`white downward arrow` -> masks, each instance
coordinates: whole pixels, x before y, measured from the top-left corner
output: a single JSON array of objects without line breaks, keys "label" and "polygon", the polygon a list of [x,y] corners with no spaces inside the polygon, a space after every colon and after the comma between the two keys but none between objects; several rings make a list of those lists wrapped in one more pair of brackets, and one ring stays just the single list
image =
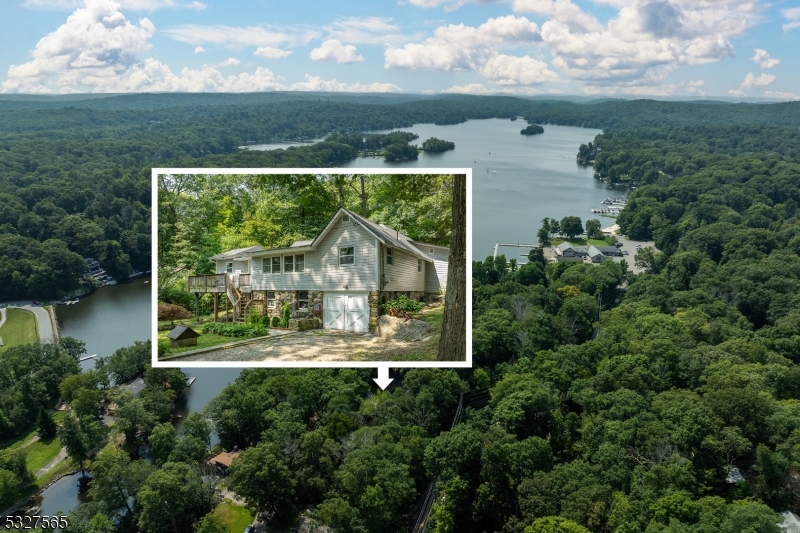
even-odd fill
[{"label": "white downward arrow", "polygon": [[393,380],[393,378],[389,378],[389,366],[378,366],[378,377],[373,379],[379,387],[384,391]]}]

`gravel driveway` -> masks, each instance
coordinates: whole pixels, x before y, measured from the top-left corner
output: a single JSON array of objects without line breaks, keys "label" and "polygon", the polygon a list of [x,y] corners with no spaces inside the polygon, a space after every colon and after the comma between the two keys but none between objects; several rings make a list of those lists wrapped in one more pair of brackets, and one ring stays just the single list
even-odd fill
[{"label": "gravel driveway", "polygon": [[438,341],[438,335],[426,341],[407,342],[392,340],[386,340],[370,334],[360,334],[331,330],[322,330],[318,329],[272,337],[253,343],[176,358],[170,361],[281,361],[296,362],[327,361],[386,361],[409,360],[435,360]]}]

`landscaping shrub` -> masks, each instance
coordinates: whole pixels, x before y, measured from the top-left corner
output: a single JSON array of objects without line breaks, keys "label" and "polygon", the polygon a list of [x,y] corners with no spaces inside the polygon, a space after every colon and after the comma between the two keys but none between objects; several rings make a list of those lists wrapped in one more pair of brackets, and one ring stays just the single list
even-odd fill
[{"label": "landscaping shrub", "polygon": [[240,338],[262,336],[267,334],[267,330],[262,324],[250,324],[213,322],[204,326],[203,333],[211,333],[223,336]]},{"label": "landscaping shrub", "polygon": [[166,303],[180,306],[190,311],[193,311],[195,307],[195,298],[192,293],[188,292],[188,291],[173,287],[166,287],[164,288],[159,288],[158,300]]},{"label": "landscaping shrub", "polygon": [[393,316],[402,316],[414,314],[419,312],[423,309],[424,305],[404,295],[402,295],[397,298],[386,302],[382,307],[383,311]]},{"label": "landscaping shrub", "polygon": [[192,313],[188,310],[181,306],[168,303],[158,303],[158,320],[169,320],[172,325],[175,320],[187,319],[192,317]]},{"label": "landscaping shrub", "polygon": [[271,318],[271,323],[272,327],[279,327],[281,323],[281,319],[277,316],[275,316]]},{"label": "landscaping shrub", "polygon": [[290,304],[286,301],[283,306],[281,323],[281,327],[286,328],[288,327],[290,316]]}]

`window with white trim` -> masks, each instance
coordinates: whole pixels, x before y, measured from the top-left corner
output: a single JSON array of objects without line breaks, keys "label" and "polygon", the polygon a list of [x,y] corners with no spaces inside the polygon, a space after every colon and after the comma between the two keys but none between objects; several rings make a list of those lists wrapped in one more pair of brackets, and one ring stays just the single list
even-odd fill
[{"label": "window with white trim", "polygon": [[229,273],[233,273],[233,263],[231,262],[227,262],[226,265],[226,272]]},{"label": "window with white trim", "polygon": [[281,258],[279,257],[273,257],[272,260],[272,273],[280,273],[281,271]]},{"label": "window with white trim", "polygon": [[262,259],[262,272],[265,273],[271,273],[271,258],[266,258]]},{"label": "window with white trim", "polygon": [[393,249],[391,248],[387,248],[386,251],[386,264],[389,265],[393,265]]},{"label": "window with white trim", "polygon": [[350,216],[347,214],[343,214],[342,217],[342,223],[345,223],[350,222]]},{"label": "window with white trim", "polygon": [[294,256],[290,255],[286,255],[288,256],[284,256],[284,271],[285,273],[289,273],[293,272],[293,262]]},{"label": "window with white trim", "polygon": [[304,254],[300,254],[295,256],[295,272],[304,272]]},{"label": "window with white trim", "polygon": [[339,265],[354,265],[354,246],[339,246]]},{"label": "window with white trim", "polygon": [[267,303],[267,307],[270,308],[275,308],[276,306],[276,300],[275,291],[267,291],[266,297]]},{"label": "window with white trim", "polygon": [[309,291],[298,291],[297,294],[298,309],[307,309],[309,301]]}]

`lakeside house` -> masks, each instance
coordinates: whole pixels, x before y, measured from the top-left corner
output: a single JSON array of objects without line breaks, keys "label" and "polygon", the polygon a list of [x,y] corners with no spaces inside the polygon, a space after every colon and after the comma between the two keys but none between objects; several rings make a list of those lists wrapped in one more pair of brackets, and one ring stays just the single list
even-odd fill
[{"label": "lakeside house", "polygon": [[376,331],[380,305],[401,295],[420,301],[438,299],[446,286],[449,256],[449,247],[415,241],[397,230],[372,221],[345,208],[339,208],[321,232],[313,239],[296,241],[286,248],[268,249],[257,246],[230,250],[209,258],[215,265],[215,274],[188,276],[188,290],[198,297],[204,293],[214,293],[214,321],[218,320],[220,298],[224,298],[225,316],[229,321],[228,309],[233,309],[233,321],[244,321],[251,312],[268,316],[281,316],[284,304],[288,303],[291,315],[290,328],[295,329],[310,329],[316,327],[357,332]]},{"label": "lakeside house", "polygon": [[233,460],[239,457],[241,452],[237,449],[232,452],[223,452],[207,460],[207,464],[213,468],[215,475],[226,476],[229,474],[231,465]]},{"label": "lakeside house", "polygon": [[588,257],[594,263],[599,263],[605,261],[607,257],[621,256],[622,252],[615,246],[597,246],[593,245],[583,246],[575,245],[568,242],[563,242],[555,248],[556,261],[560,262],[581,261]]}]

